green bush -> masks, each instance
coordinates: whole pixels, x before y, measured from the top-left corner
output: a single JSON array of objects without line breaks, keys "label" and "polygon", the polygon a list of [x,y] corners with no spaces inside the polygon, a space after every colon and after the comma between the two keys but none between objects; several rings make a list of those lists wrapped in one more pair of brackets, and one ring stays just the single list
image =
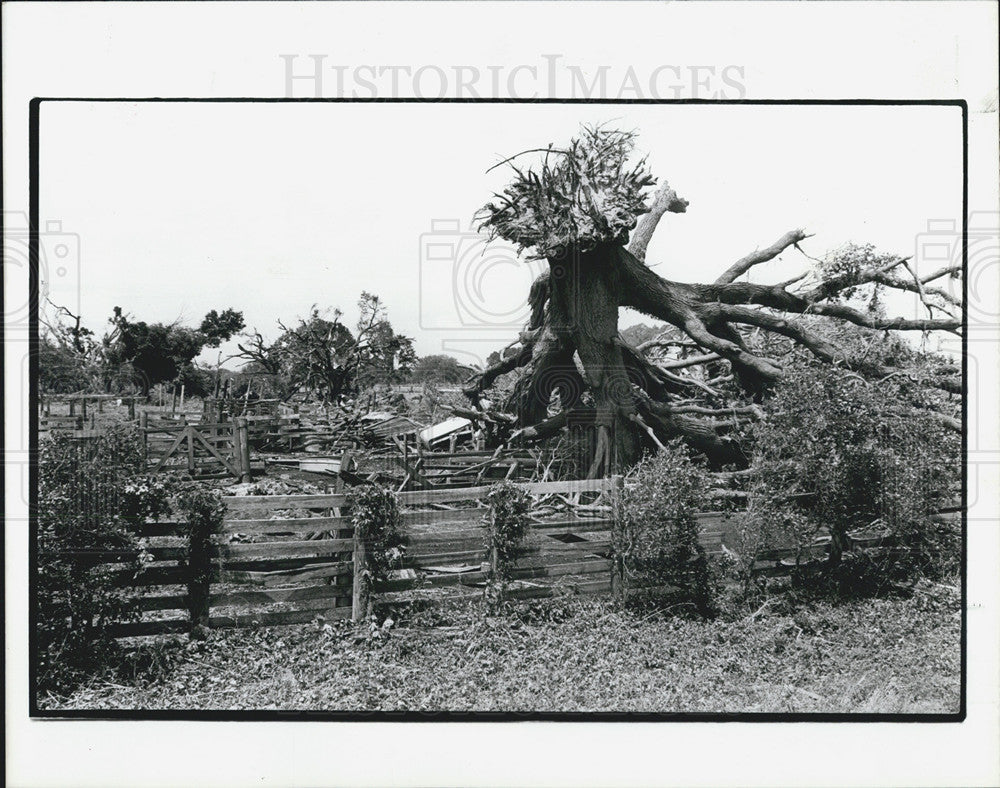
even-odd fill
[{"label": "green bush", "polygon": [[529,526],[528,512],[530,508],[530,499],[522,488],[512,483],[506,481],[493,485],[486,497],[488,508],[483,517],[483,523],[486,529],[485,546],[491,561],[491,574],[486,590],[487,601],[492,607],[503,601],[505,584],[510,580],[513,567]]},{"label": "green bush", "polygon": [[169,510],[167,484],[145,475],[142,436],[130,425],[113,425],[99,437],[80,439],[57,433],[42,441],[39,449],[37,535],[36,656],[40,691],[65,691],[84,676],[103,667],[113,650],[113,626],[138,616],[137,597],[133,582],[150,556],[144,549],[138,527],[149,517],[157,517]]},{"label": "green bush", "polygon": [[214,573],[211,557],[212,542],[211,536],[220,532],[226,510],[225,505],[217,492],[195,488],[178,497],[177,507],[185,523],[186,548],[184,560],[187,566],[187,605],[193,627],[198,631],[208,624],[210,588]]},{"label": "green bush", "polygon": [[[741,520],[742,554],[746,568],[761,550],[792,547],[803,560],[809,556],[808,548],[820,537],[830,537],[828,567],[841,584],[863,580],[866,587],[922,575],[935,577],[954,573],[960,560],[960,530],[934,521],[935,512],[954,498],[961,472],[960,435],[946,428],[920,401],[929,396],[905,376],[868,383],[852,373],[826,366],[805,364],[792,367],[765,405],[765,418],[756,425],[748,508]],[[857,531],[880,535],[895,545],[893,549],[865,550],[850,535]],[[840,566],[847,555],[849,566]]]},{"label": "green bush", "polygon": [[615,536],[615,552],[620,561],[626,589],[671,587],[677,591],[662,598],[669,599],[672,605],[691,606],[703,615],[714,615],[715,582],[708,558],[698,539],[699,528],[696,515],[702,506],[708,485],[707,470],[692,461],[681,441],[671,441],[657,454],[648,456],[635,466],[625,478],[623,490],[617,505],[618,526]]},{"label": "green bush", "polygon": [[392,491],[376,485],[363,485],[353,489],[349,498],[352,521],[356,532],[365,545],[367,560],[367,575],[370,582],[385,580],[392,569],[398,566],[404,552],[398,496]]}]

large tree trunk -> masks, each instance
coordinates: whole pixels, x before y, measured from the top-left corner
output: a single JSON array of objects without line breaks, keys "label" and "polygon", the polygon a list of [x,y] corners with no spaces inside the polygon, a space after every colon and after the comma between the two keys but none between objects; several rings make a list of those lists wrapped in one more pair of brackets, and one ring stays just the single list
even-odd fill
[{"label": "large tree trunk", "polygon": [[[590,477],[611,473],[614,460],[630,464],[637,458],[642,445],[632,420],[636,414],[629,380],[618,339],[618,305],[621,301],[621,277],[617,266],[614,246],[603,246],[586,253],[572,247],[562,259],[549,259],[549,302],[546,324],[563,337],[564,345],[574,350],[584,370],[584,378],[593,398],[596,412],[597,454],[589,470]],[[577,396],[568,405],[576,404]]]},{"label": "large tree trunk", "polygon": [[[529,430],[528,437],[542,438],[565,425],[565,419],[546,419],[551,394],[557,391],[564,411],[579,407],[584,391],[589,391],[596,412],[597,450],[589,469],[590,477],[611,473],[614,466],[627,467],[635,462],[646,448],[654,448],[662,441],[679,435],[706,455],[715,467],[745,460],[738,448],[702,420],[674,413],[641,393],[651,391],[654,397],[684,390],[683,382],[647,362],[641,355],[620,340],[618,323],[619,305],[630,298],[623,291],[623,282],[631,280],[626,267],[635,260],[619,244],[607,244],[585,252],[574,248],[559,258],[549,258],[549,273],[537,282],[532,296],[543,301],[523,350],[480,378],[478,390],[490,385],[497,375],[527,363],[530,370],[517,394],[518,425]],[[466,392],[474,397],[476,387]]]}]

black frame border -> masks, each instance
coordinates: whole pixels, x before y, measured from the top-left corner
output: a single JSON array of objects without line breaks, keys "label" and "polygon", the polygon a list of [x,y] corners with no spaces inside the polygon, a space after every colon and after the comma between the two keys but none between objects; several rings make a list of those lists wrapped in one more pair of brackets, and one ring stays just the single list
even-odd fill
[{"label": "black frame border", "polygon": [[[963,722],[967,715],[968,431],[968,105],[965,100],[867,99],[580,99],[551,98],[517,99],[487,98],[388,98],[196,97],[35,97],[29,101],[29,401],[29,609],[28,614],[29,672],[29,719],[237,721],[416,722],[496,722],[500,721],[599,722],[919,722],[948,723]],[[690,105],[789,106],[932,106],[961,108],[962,125],[962,294],[962,450],[964,467],[961,490],[962,514],[960,677],[960,711],[950,714],[892,713],[622,712],[433,712],[329,711],[120,710],[75,710],[39,709],[37,702],[37,641],[36,634],[37,588],[37,500],[39,304],[39,183],[41,107],[43,103],[169,103],[370,104],[469,104]]]}]

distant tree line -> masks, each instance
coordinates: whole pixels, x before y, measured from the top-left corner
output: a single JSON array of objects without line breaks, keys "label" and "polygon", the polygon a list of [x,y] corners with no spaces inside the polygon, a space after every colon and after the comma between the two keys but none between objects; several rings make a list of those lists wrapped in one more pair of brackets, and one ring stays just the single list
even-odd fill
[{"label": "distant tree line", "polygon": [[[286,400],[299,396],[334,402],[374,386],[401,383],[459,384],[475,371],[443,353],[417,358],[412,339],[394,330],[383,300],[375,294],[363,291],[358,302],[359,318],[353,329],[344,323],[342,310],[312,306],[307,316],[289,324],[278,319],[279,335],[270,342],[260,330],[246,328],[243,313],[231,308],[209,311],[196,328],[179,322],[143,322],[116,305],[102,337],[84,326],[80,316],[50,302],[43,321],[39,349],[40,388],[48,394],[87,391],[148,393],[155,385],[183,386],[190,397],[217,394],[224,388],[233,394],[277,397]],[[236,336],[238,352],[211,366],[196,361],[207,348],[216,348]],[[239,373],[222,367],[224,360],[244,362]]]}]

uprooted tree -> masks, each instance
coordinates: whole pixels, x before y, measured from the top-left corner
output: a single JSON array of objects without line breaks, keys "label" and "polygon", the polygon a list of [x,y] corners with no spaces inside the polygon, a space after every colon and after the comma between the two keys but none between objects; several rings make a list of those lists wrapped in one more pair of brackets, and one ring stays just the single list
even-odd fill
[{"label": "uprooted tree", "polygon": [[[483,396],[505,372],[521,371],[504,409],[514,415],[508,440],[538,441],[560,432],[572,411],[586,407],[596,415],[597,444],[589,476],[608,472],[613,459],[628,466],[645,450],[679,437],[718,466],[747,462],[737,436],[748,420],[760,418],[760,404],[792,355],[803,352],[872,383],[901,375],[918,378],[920,387],[941,395],[923,398],[920,406],[930,409],[950,428],[960,429],[953,395],[963,391],[959,367],[947,357],[916,351],[906,342],[896,342],[893,352],[872,352],[872,342],[890,332],[961,332],[960,300],[940,285],[940,280],[962,276],[959,261],[919,277],[907,258],[876,252],[871,246],[845,246],[794,279],[771,285],[737,281],[751,269],[792,248],[806,256],[799,245],[809,235],[798,229],[730,264],[712,283],[690,284],[663,279],[645,264],[645,249],[664,214],[685,212],[689,204],[664,182],[649,201],[648,189],[656,184],[643,161],[631,163],[635,134],[587,126],[567,147],[538,149],[540,163],[534,168],[517,168],[516,156],[504,161],[515,172],[512,182],[479,212],[480,228],[515,245],[529,259],[546,259],[549,268],[530,287],[531,320],[501,360],[470,380],[464,390],[474,407],[466,413],[490,421]],[[618,330],[619,310],[627,306],[667,323],[662,335],[637,347],[625,341]],[[929,315],[921,320],[887,316],[878,295],[889,288],[917,294]],[[859,293],[869,296],[867,307],[854,304]],[[858,329],[857,336],[841,330],[844,323]]]}]

